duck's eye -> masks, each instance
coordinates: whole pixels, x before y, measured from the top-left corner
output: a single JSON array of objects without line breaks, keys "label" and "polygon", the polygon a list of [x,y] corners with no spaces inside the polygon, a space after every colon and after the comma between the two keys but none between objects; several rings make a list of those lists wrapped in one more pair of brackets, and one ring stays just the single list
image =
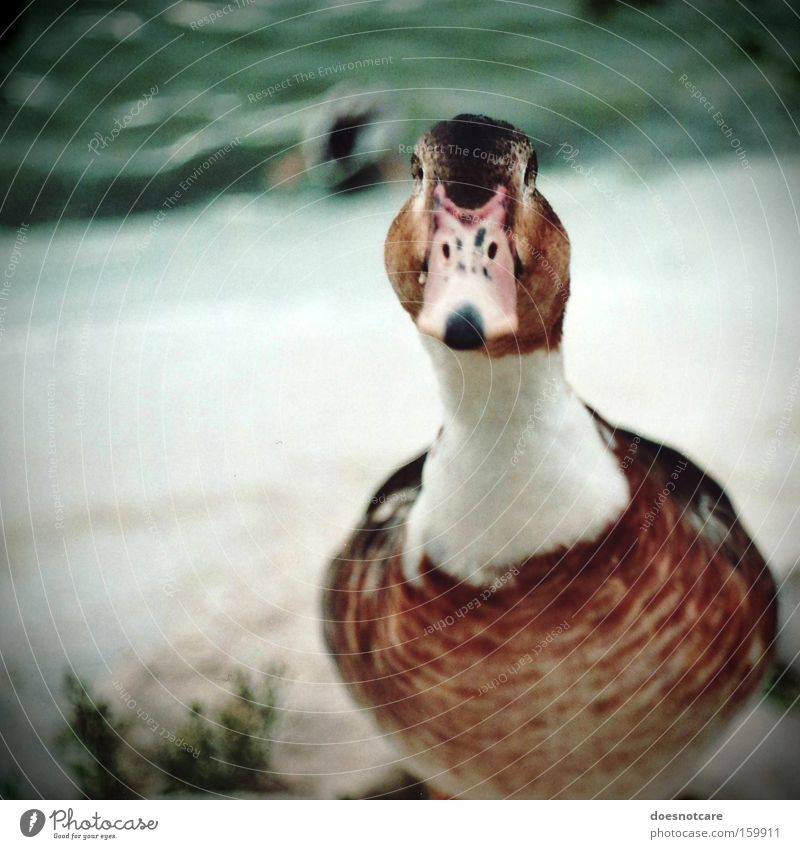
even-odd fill
[{"label": "duck's eye", "polygon": [[445,258],[449,259],[450,255],[450,248],[449,243],[444,242],[442,246],[442,251]]},{"label": "duck's eye", "polygon": [[489,246],[487,251],[488,259],[493,260],[497,254],[498,246],[496,242],[492,242]]}]

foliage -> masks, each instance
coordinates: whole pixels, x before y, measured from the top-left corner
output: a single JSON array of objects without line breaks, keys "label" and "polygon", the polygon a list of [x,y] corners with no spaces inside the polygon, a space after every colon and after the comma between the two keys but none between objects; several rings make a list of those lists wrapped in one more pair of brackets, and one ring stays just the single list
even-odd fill
[{"label": "foliage", "polygon": [[128,740],[134,722],[114,716],[108,703],[93,697],[84,683],[70,674],[64,687],[71,706],[69,725],[56,740],[82,793],[90,799],[123,799],[147,795],[147,787],[155,787],[154,795],[266,795],[282,789],[271,767],[271,734],[277,719],[275,687],[268,683],[257,691],[241,674],[236,679],[235,691],[219,709],[209,714],[200,703],[193,704],[188,718],[175,735],[159,736],[150,747],[137,749]]}]

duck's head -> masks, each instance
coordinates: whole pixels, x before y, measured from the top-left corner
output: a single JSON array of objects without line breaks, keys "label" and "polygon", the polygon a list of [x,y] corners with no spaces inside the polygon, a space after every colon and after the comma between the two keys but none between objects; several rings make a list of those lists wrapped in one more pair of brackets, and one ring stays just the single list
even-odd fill
[{"label": "duck's head", "polygon": [[565,304],[569,293],[569,242],[561,223],[536,186],[537,156],[528,138],[512,125],[482,116],[463,114],[438,123],[418,140],[411,157],[412,193],[396,217],[385,240],[386,269],[396,293],[420,331],[458,350],[477,349],[491,356],[528,352],[541,347],[553,348],[559,345]]}]

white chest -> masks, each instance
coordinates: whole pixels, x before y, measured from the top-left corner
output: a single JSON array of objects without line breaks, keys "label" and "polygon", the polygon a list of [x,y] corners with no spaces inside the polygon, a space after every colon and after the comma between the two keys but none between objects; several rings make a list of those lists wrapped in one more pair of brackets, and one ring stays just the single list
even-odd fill
[{"label": "white chest", "polygon": [[627,480],[597,430],[591,416],[564,379],[560,353],[539,351],[528,355],[493,360],[474,352],[455,352],[438,343],[426,340],[441,386],[445,417],[443,432],[424,466],[422,491],[409,516],[404,562],[408,578],[416,577],[421,556],[425,553],[441,568],[461,580],[477,584],[490,583],[498,572],[531,556],[595,538],[620,515],[630,499]]}]

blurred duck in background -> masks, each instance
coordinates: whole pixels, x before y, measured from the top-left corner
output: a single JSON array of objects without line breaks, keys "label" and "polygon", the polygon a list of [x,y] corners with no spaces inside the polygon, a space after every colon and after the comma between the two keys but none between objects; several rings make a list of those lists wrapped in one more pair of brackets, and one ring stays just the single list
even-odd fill
[{"label": "blurred duck in background", "polygon": [[274,185],[295,185],[301,182],[335,193],[345,193],[374,186],[403,173],[397,162],[397,141],[398,111],[389,94],[370,92],[363,93],[346,86],[338,86],[331,90],[328,97],[316,109],[306,127],[301,145],[280,159],[270,173],[270,182]]}]

